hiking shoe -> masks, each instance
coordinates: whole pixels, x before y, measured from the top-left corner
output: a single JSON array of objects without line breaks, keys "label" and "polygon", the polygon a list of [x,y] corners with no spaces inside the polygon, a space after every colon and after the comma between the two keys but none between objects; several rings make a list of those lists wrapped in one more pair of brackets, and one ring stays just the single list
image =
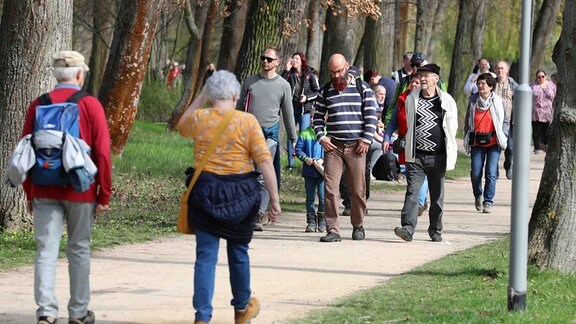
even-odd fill
[{"label": "hiking shoe", "polygon": [[235,322],[235,324],[240,324],[249,323],[251,319],[255,318],[258,314],[260,310],[260,302],[254,297],[250,298],[250,299],[248,304],[244,310],[235,310],[234,318]]},{"label": "hiking shoe", "polygon": [[58,319],[53,317],[47,316],[40,316],[37,321],[37,324],[56,324],[58,321]]},{"label": "hiking shoe", "polygon": [[492,205],[489,203],[485,203],[483,204],[483,208],[482,212],[485,213],[491,213]]},{"label": "hiking shoe", "polygon": [[435,236],[431,236],[431,241],[434,242],[442,242],[442,240],[443,240],[441,235],[433,235]]},{"label": "hiking shoe", "polygon": [[330,232],[328,234],[320,238],[320,242],[339,242],[341,241],[341,237],[338,233]]},{"label": "hiking shoe", "polygon": [[482,211],[482,196],[479,196],[475,198],[475,207],[477,211]]},{"label": "hiking shoe", "polygon": [[352,239],[355,240],[364,240],[365,238],[365,231],[362,225],[361,227],[354,227],[352,233]]},{"label": "hiking shoe", "polygon": [[402,227],[397,227],[394,229],[394,233],[399,237],[408,242],[412,241],[412,235],[406,228]]},{"label": "hiking shoe", "polygon": [[95,315],[92,311],[88,310],[87,313],[87,315],[81,318],[69,318],[69,324],[94,324],[95,322]]},{"label": "hiking shoe", "polygon": [[266,214],[262,212],[259,212],[258,215],[258,219],[257,223],[259,223],[263,225],[264,226],[268,224],[269,222],[269,220]]},{"label": "hiking shoe", "polygon": [[255,231],[263,231],[263,226],[262,224],[257,222],[255,225],[254,230]]},{"label": "hiking shoe", "polygon": [[351,211],[350,208],[345,208],[342,213],[342,216],[349,216],[351,215]]},{"label": "hiking shoe", "polygon": [[424,205],[419,205],[418,208],[418,215],[419,217],[423,215],[424,211],[426,211],[428,208],[428,206],[426,202]]}]

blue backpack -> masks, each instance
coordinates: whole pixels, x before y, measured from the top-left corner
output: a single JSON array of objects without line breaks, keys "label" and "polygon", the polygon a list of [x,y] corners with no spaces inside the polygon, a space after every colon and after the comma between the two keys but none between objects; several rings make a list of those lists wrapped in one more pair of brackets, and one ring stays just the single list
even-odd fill
[{"label": "blue backpack", "polygon": [[30,172],[32,183],[38,186],[46,186],[67,185],[71,184],[70,175],[65,171],[62,160],[63,154],[62,148],[67,136],[80,137],[79,126],[79,110],[78,103],[87,93],[82,91],[78,91],[65,102],[61,103],[53,104],[48,92],[39,97],[39,104],[36,109],[34,128],[31,141],[36,157],[36,161],[35,165]]}]

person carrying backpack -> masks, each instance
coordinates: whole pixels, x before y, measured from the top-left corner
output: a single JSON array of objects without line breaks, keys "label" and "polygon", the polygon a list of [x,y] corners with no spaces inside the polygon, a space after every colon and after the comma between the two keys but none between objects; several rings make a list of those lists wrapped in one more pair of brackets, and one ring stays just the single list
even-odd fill
[{"label": "person carrying backpack", "polygon": [[[22,133],[22,137],[32,134],[32,146],[35,147],[36,163],[23,185],[28,202],[28,211],[33,214],[36,248],[34,291],[37,308],[37,323],[42,324],[56,323],[58,316],[58,304],[55,293],[56,269],[60,243],[65,223],[68,240],[67,251],[69,267],[70,297],[68,304],[69,323],[95,323],[95,314],[88,309],[90,294],[89,276],[90,272],[90,246],[92,226],[96,217],[109,209],[112,179],[111,174],[110,137],[104,110],[98,99],[89,95],[77,95],[81,88],[88,68],[82,55],[75,51],[62,51],[53,55],[53,74],[59,84],[42,99],[38,98],[31,103],[26,115]],[[57,108],[66,107],[77,113],[76,119],[69,123],[61,119],[57,122],[64,124],[76,124],[75,128],[80,139],[84,141],[90,149],[90,158],[98,170],[92,183],[86,182],[86,190],[79,192],[78,186],[71,184],[38,184],[43,177],[38,175],[41,169],[49,169],[52,164],[61,163],[62,159],[48,159],[41,163],[39,158],[43,153],[38,151],[41,142],[49,140],[42,132],[38,132],[38,121],[47,116],[43,109],[51,104]],[[66,134],[62,142],[71,143],[66,138],[76,135]],[[61,168],[63,179],[69,175]],[[44,102],[48,97],[51,102]]]}]

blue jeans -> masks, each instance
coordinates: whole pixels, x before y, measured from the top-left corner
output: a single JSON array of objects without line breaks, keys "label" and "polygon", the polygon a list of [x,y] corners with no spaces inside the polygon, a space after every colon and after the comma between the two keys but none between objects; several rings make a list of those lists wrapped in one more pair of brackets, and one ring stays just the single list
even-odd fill
[{"label": "blue jeans", "polygon": [[[484,196],[484,203],[488,203],[492,205],[495,193],[496,182],[498,178],[498,165],[501,151],[498,145],[494,145],[489,147],[472,147],[471,152],[471,179],[474,197]],[[482,189],[482,182],[483,172],[485,175],[485,180],[484,189]]]},{"label": "blue jeans", "polygon": [[[267,146],[270,152],[273,160],[278,150],[278,139],[279,123],[267,128],[263,128],[263,131]],[[261,201],[259,211],[263,213],[267,210],[270,198],[269,192],[265,184],[262,174],[259,174],[258,180],[260,185],[259,190],[261,197]],[[280,180],[278,177],[281,171],[275,167],[275,171],[277,176],[278,184]],[[258,168],[257,170],[259,173],[260,171]]]},{"label": "blue jeans", "polygon": [[324,185],[325,187],[325,182],[323,177],[304,177],[305,182],[306,198],[306,210],[307,214],[316,213],[315,206],[315,194],[317,191],[318,201],[318,212],[324,213],[325,192]]},{"label": "blue jeans", "polygon": [[[295,110],[294,111],[294,115],[295,125],[297,128],[298,134],[303,130],[304,130],[310,126],[310,113],[307,113],[301,114]],[[288,166],[293,168],[294,164],[294,151],[292,147],[292,143],[289,138],[288,140],[287,138],[287,144]]]},{"label": "blue jeans", "polygon": [[[209,233],[196,229],[196,260],[194,268],[194,286],[193,305],[196,311],[195,316],[195,320],[209,322],[212,317],[213,308],[212,303],[214,293],[216,265],[218,260],[218,255],[220,238]],[[249,244],[241,244],[231,241],[227,241],[227,252],[230,276],[229,278],[233,296],[230,304],[237,310],[244,309],[247,305],[251,296],[250,281],[250,263],[248,253]]]}]

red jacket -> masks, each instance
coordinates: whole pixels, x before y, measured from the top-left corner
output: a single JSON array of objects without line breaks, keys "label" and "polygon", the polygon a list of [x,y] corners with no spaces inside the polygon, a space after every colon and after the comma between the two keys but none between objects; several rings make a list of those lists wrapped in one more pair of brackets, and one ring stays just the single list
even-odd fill
[{"label": "red jacket", "polygon": [[[100,102],[94,96],[85,96],[78,104],[80,110],[79,115],[79,126],[80,136],[91,148],[91,157],[98,169],[95,179],[89,190],[82,193],[76,192],[72,186],[34,186],[28,178],[23,184],[28,201],[34,198],[45,198],[81,202],[95,202],[99,204],[108,205],[110,200],[112,184],[110,145],[110,135],[104,109]],[[76,86],[68,84],[59,84],[50,94],[51,102],[56,103],[66,102],[78,89]],[[33,133],[36,109],[39,103],[38,98],[29,105],[21,137]]]},{"label": "red jacket", "polygon": [[[407,97],[411,90],[406,90],[398,97],[397,104],[397,132],[399,136],[405,136],[407,132],[407,127],[406,108],[405,106]],[[405,164],[405,153],[401,152],[398,158],[400,164]]]}]

